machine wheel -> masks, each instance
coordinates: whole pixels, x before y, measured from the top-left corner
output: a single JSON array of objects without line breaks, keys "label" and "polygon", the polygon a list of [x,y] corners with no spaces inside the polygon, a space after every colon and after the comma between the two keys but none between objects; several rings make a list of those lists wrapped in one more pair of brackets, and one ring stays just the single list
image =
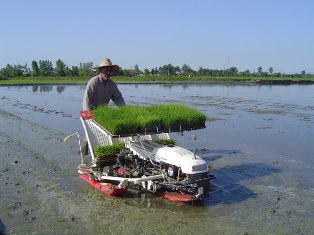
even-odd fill
[{"label": "machine wheel", "polygon": [[173,178],[177,177],[178,171],[177,167],[173,165],[168,165],[167,168],[166,173],[167,171],[167,176],[171,178]]}]

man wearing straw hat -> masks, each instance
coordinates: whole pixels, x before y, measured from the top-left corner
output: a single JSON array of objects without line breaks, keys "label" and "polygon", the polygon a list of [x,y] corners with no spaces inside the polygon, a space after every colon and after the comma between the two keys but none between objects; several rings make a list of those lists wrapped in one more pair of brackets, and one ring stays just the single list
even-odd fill
[{"label": "man wearing straw hat", "polygon": [[105,58],[96,69],[100,70],[99,71],[99,75],[95,76],[96,77],[91,78],[87,84],[83,100],[83,110],[91,110],[99,106],[108,104],[111,99],[117,106],[125,105],[124,99],[115,82],[110,79],[112,73],[119,71],[119,66],[112,64],[109,58]]},{"label": "man wearing straw hat", "polygon": [[[83,110],[91,110],[99,106],[103,105],[107,105],[111,99],[117,106],[121,106],[125,105],[124,99],[115,82],[110,79],[112,73],[119,71],[119,66],[115,65],[112,65],[110,59],[106,58],[100,63],[99,67],[94,68],[99,70],[99,75],[93,77],[88,81],[84,95],[83,102]],[[88,155],[88,143],[85,137],[83,141],[82,152],[84,155]]]}]

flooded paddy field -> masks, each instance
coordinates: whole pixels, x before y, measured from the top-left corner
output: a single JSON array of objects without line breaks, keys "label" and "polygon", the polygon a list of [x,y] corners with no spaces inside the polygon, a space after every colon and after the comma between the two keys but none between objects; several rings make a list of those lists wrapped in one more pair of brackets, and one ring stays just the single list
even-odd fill
[{"label": "flooded paddy field", "polygon": [[[314,201],[314,142],[314,85],[299,85],[279,86],[263,85],[155,84],[118,84],[128,105],[146,105],[168,103],[182,103],[205,113],[208,118],[205,129],[186,132],[183,136],[172,134],[179,144],[191,150],[197,147],[197,152],[212,168],[212,174],[216,177],[211,183],[211,191],[201,204],[193,205],[173,202],[149,193],[139,193],[132,190],[122,197],[106,197],[78,178],[76,167],[81,163],[77,138],[71,138],[63,144],[64,137],[77,131],[84,137],[83,129],[79,117],[85,85],[7,86],[0,87],[0,234],[161,234],[311,234],[314,229],[313,219]],[[197,135],[197,140],[193,142],[192,135]]]}]

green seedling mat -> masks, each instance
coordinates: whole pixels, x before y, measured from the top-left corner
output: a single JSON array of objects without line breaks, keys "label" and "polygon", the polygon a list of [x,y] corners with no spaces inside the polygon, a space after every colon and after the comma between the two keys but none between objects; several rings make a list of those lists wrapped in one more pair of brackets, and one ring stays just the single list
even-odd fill
[{"label": "green seedling mat", "polygon": [[181,104],[163,104],[165,105],[141,106],[126,105],[121,107],[103,106],[96,108],[93,112],[94,120],[113,135],[121,135],[156,132],[167,132],[180,131],[204,128],[205,127],[206,115],[197,110]]}]

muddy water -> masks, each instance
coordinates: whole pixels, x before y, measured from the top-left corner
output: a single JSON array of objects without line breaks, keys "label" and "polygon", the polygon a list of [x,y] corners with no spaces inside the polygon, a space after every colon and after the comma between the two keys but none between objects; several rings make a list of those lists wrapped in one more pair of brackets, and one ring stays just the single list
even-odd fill
[{"label": "muddy water", "polygon": [[[144,105],[180,102],[206,113],[208,120],[206,129],[188,132],[183,136],[173,134],[180,144],[191,150],[197,147],[198,153],[213,167],[212,174],[217,178],[211,182],[211,192],[201,205],[189,205],[171,202],[151,194],[138,194],[132,191],[120,198],[109,198],[101,195],[78,178],[76,172],[76,167],[80,162],[77,139],[73,137],[68,142],[63,143],[64,137],[77,131],[84,135],[78,116],[85,86],[12,86],[0,87],[0,196],[0,232],[10,234],[36,233],[41,234],[80,234],[84,233],[109,234],[258,234],[311,234],[314,229],[312,212],[314,208],[314,184],[313,179],[314,157],[314,98],[313,85],[267,86],[245,85],[210,85],[206,84],[174,85],[157,84],[151,85],[120,84],[119,87],[123,94],[127,103]],[[193,135],[197,135],[197,141],[192,140]]]}]

